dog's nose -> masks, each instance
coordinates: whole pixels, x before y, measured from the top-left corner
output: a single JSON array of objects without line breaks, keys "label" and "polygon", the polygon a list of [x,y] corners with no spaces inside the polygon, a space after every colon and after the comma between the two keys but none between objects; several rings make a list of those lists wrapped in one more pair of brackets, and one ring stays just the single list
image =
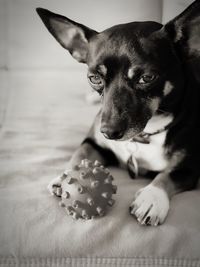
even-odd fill
[{"label": "dog's nose", "polygon": [[105,126],[101,128],[101,131],[106,138],[109,139],[118,139],[122,138],[123,134],[123,132],[119,130],[115,130],[111,128],[105,127]]}]

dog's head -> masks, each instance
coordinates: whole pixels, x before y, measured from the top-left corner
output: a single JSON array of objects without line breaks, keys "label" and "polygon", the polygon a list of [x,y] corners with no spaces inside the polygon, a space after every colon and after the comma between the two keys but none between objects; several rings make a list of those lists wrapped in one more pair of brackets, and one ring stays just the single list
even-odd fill
[{"label": "dog's head", "polygon": [[106,138],[124,140],[129,139],[143,130],[151,117],[156,113],[164,109],[166,111],[173,111],[179,103],[184,83],[184,78],[181,59],[177,52],[177,48],[182,41],[188,20],[192,21],[191,11],[187,11],[164,26],[155,22],[136,22],[125,24],[115,26],[99,33],[69,19],[63,16],[55,14],[45,9],[38,8],[37,11],[47,28],[62,46],[69,51],[77,61],[88,64],[88,80],[91,85],[102,97],[101,126],[101,130]]}]

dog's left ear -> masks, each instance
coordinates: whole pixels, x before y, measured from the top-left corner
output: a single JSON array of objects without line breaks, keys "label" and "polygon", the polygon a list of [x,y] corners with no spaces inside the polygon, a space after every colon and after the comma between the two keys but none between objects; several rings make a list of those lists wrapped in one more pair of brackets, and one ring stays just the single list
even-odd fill
[{"label": "dog's left ear", "polygon": [[42,8],[37,8],[36,10],[38,14],[49,31],[62,46],[69,51],[74,58],[78,61],[84,63],[86,63],[88,51],[88,43],[91,37],[98,33],[97,32],[83,25],[69,19],[63,16]]},{"label": "dog's left ear", "polygon": [[164,30],[173,42],[178,47],[176,48],[180,49],[184,56],[195,54],[199,56],[200,56],[200,0],[196,0],[186,9],[179,15],[165,25],[164,26],[162,30]]}]

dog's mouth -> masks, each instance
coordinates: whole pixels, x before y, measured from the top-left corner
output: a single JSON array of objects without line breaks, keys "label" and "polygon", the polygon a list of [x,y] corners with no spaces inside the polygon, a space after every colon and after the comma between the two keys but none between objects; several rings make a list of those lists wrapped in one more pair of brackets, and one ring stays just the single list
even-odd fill
[{"label": "dog's mouth", "polygon": [[151,117],[146,115],[145,117],[140,120],[139,119],[132,121],[130,120],[125,123],[126,122],[116,124],[112,123],[106,123],[101,124],[101,128],[100,130],[103,134],[106,139],[108,139],[116,141],[134,141],[139,135],[140,137],[142,133]]},{"label": "dog's mouth", "polygon": [[143,132],[148,122],[149,118],[145,120],[144,120],[139,123],[134,123],[134,125],[130,125],[129,127],[124,133],[122,137],[119,141],[128,141],[132,142],[134,141],[142,135],[143,135],[144,132]]},{"label": "dog's mouth", "polygon": [[135,142],[135,141],[140,139],[140,138],[144,133],[145,132],[141,131],[139,132],[138,132],[134,134],[133,133],[131,134],[125,134],[122,138],[114,140],[117,141],[124,141]]},{"label": "dog's mouth", "polygon": [[158,134],[170,128],[173,123],[174,118],[172,114],[168,113],[164,114],[162,114],[157,116],[153,116],[149,119],[148,119],[146,123],[144,122],[132,128],[130,128],[123,134],[122,138],[118,139],[118,141],[128,141],[132,142],[149,143],[150,141],[150,137],[154,135]]},{"label": "dog's mouth", "polygon": [[103,133],[104,137],[107,139],[117,141],[128,141],[132,142],[136,140],[141,136],[143,135],[143,131],[145,127],[145,126],[143,127],[138,127],[130,128],[124,132],[119,132],[115,135],[117,135],[117,139],[114,135],[112,137],[108,135],[105,133]]}]

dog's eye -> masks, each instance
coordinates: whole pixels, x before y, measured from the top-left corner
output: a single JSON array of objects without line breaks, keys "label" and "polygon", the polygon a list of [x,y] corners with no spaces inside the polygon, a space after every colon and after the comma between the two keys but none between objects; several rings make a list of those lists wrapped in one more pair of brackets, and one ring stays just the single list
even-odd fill
[{"label": "dog's eye", "polygon": [[102,84],[102,80],[100,76],[96,75],[93,75],[88,77],[90,82],[94,85],[101,85]]},{"label": "dog's eye", "polygon": [[142,75],[139,80],[138,83],[140,84],[144,84],[152,82],[155,78],[155,75],[147,74],[149,75]]}]

